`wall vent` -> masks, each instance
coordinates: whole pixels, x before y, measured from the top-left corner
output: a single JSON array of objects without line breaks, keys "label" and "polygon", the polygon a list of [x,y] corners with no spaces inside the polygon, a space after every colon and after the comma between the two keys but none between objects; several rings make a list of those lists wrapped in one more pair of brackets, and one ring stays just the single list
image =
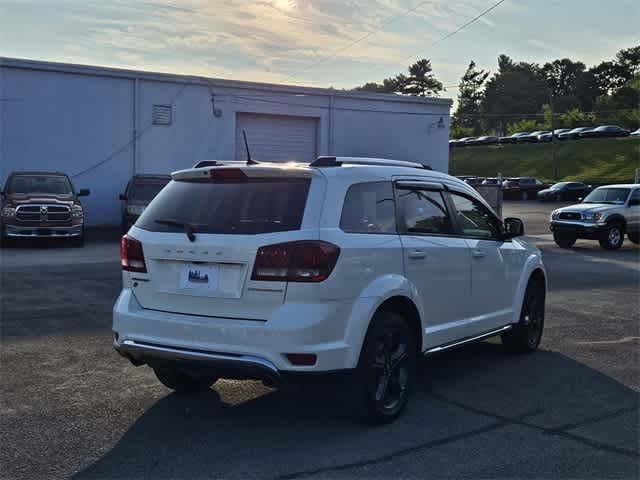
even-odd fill
[{"label": "wall vent", "polygon": [[153,125],[171,125],[172,121],[172,105],[153,105]]}]

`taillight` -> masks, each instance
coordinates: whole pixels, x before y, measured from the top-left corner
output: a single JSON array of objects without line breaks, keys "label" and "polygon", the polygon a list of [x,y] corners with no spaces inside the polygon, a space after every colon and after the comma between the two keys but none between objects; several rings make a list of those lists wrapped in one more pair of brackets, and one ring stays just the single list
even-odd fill
[{"label": "taillight", "polygon": [[218,168],[210,170],[210,176],[213,181],[218,182],[230,182],[247,181],[248,179],[247,175],[240,169],[236,168]]},{"label": "taillight", "polygon": [[339,247],[328,242],[311,240],[305,240],[276,244],[260,247],[257,253],[251,280],[270,281],[313,282],[320,282],[328,278],[334,268],[340,252]]},{"label": "taillight", "polygon": [[147,273],[147,271],[141,242],[125,234],[121,239],[120,246],[120,261],[122,269],[126,271],[143,273]]}]

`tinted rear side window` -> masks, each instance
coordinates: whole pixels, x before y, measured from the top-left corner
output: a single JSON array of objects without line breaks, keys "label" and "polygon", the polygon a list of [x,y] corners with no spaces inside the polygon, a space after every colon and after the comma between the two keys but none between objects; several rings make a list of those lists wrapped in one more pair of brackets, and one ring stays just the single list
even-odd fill
[{"label": "tinted rear side window", "polygon": [[135,224],[138,228],[158,232],[183,232],[182,227],[158,223],[157,220],[184,222],[192,225],[194,232],[217,234],[256,234],[299,230],[301,225],[310,183],[310,179],[250,179],[246,181],[217,183],[206,182],[172,181],[154,199]]},{"label": "tinted rear side window", "polygon": [[344,201],[340,224],[340,228],[347,233],[396,233],[395,205],[392,186],[390,182],[370,182],[352,185],[348,190]]}]

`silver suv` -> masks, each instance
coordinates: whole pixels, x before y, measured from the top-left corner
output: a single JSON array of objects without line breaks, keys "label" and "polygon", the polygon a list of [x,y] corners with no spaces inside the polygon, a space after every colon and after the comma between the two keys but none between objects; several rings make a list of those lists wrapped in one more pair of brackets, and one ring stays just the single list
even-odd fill
[{"label": "silver suv", "polygon": [[601,246],[606,249],[617,249],[621,247],[626,233],[630,241],[636,244],[640,243],[640,184],[620,184],[600,187],[591,192],[581,203],[554,210],[551,215],[550,226],[556,244],[562,248],[571,248],[578,238],[585,239],[598,240]]}]

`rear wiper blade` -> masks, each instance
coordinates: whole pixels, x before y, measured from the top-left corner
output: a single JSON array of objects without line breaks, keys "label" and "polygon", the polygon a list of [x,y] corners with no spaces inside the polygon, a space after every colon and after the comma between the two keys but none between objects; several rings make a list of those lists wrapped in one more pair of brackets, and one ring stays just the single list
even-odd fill
[{"label": "rear wiper blade", "polygon": [[182,222],[177,220],[167,219],[157,219],[153,222],[160,224],[179,227],[183,228],[186,234],[188,239],[192,242],[194,242],[196,238],[194,232],[193,225],[187,222]]}]

